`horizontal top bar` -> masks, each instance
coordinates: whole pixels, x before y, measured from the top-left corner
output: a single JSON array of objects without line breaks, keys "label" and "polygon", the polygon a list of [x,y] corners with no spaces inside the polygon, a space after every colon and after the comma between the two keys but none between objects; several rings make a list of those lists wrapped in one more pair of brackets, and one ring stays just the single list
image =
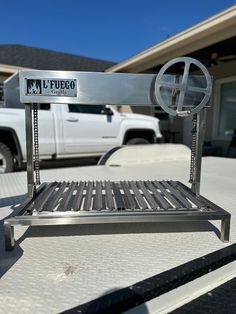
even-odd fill
[{"label": "horizontal top bar", "polygon": [[[29,71],[19,71],[20,97],[21,103],[55,103],[62,104],[66,103],[73,104],[84,104],[93,105],[97,104],[106,105],[158,105],[155,101],[154,89],[156,74],[141,74],[119,73],[80,72],[62,71],[46,71],[33,70]],[[168,104],[172,103],[173,89],[178,89],[178,84],[175,84],[177,75],[164,75],[164,81],[166,81],[168,86],[164,87],[163,96]],[[190,86],[196,87],[196,81],[198,87],[202,85],[202,76],[192,76],[188,78]],[[186,97],[190,106],[198,97],[192,97],[191,92]]]}]

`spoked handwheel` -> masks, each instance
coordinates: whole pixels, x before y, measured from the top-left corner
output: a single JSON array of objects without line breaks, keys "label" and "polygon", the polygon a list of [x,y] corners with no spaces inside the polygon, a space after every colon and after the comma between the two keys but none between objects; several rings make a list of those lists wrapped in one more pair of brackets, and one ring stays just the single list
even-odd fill
[{"label": "spoked handwheel", "polygon": [[[200,111],[208,102],[210,98],[212,87],[212,80],[210,75],[208,71],[203,64],[196,60],[192,58],[186,57],[179,57],[181,58],[176,58],[170,61],[162,67],[157,76],[155,82],[155,95],[157,103],[162,107],[164,111],[174,116],[190,116]],[[183,74],[180,78],[179,82],[171,82],[166,79],[166,73],[169,68],[178,63],[184,63],[184,69]],[[195,65],[196,67],[200,69],[202,73],[201,75],[202,79],[200,80],[195,80],[194,84],[190,77],[189,72],[191,64]],[[186,104],[186,100],[185,98],[190,92],[193,99],[194,98],[199,99],[199,92],[203,97],[193,105],[189,104]],[[171,96],[172,98],[175,97],[174,103],[171,104],[164,99],[167,91]]]}]

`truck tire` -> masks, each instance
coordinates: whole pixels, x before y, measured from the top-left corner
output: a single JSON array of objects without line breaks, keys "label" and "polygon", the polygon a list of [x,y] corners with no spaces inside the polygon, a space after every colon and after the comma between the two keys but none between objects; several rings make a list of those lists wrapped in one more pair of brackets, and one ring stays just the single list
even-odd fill
[{"label": "truck tire", "polygon": [[6,144],[0,142],[0,173],[3,173],[12,172],[14,168],[14,163],[13,156],[9,147],[5,145]]},{"label": "truck tire", "polygon": [[129,140],[128,140],[126,144],[127,145],[132,145],[145,144],[149,144],[151,143],[147,140],[143,138],[133,138]]}]

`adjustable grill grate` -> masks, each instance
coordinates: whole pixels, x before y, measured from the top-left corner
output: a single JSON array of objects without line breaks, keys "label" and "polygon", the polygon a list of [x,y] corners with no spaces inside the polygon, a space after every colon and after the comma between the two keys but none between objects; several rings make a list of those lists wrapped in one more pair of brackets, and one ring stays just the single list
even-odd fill
[{"label": "adjustable grill grate", "polygon": [[202,201],[198,200],[191,190],[179,182],[173,181],[124,181],[118,182],[102,181],[88,182],[60,182],[46,183],[43,190],[34,201],[31,205],[30,210],[36,213],[43,212],[51,212],[86,211],[162,211],[196,210],[207,209]]},{"label": "adjustable grill grate", "polygon": [[14,237],[14,230],[13,226],[18,224],[27,225],[58,225],[112,223],[168,222],[187,221],[216,220],[221,220],[221,240],[225,242],[229,241],[230,221],[230,215],[224,210],[200,195],[198,196],[190,189],[178,181],[168,181],[122,181],[118,182],[102,181],[74,182],[60,182],[44,183],[39,186],[33,198],[27,201],[16,209],[11,217],[4,221],[5,239],[6,250],[12,250],[15,244]]}]

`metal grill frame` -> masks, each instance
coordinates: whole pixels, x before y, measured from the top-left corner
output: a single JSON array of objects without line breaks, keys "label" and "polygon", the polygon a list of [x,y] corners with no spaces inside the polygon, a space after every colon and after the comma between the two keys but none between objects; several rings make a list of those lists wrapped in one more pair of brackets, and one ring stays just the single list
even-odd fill
[{"label": "metal grill frame", "polygon": [[[167,210],[164,208],[160,208],[160,210],[132,210],[123,210],[107,211],[98,210],[66,212],[65,213],[59,212],[57,215],[57,212],[42,214],[38,212],[34,215],[31,207],[33,202],[38,199],[45,189],[46,183],[41,184],[37,190],[33,198],[29,199],[17,209],[13,213],[4,223],[5,235],[5,244],[6,250],[11,250],[15,247],[14,232],[14,225],[34,226],[57,225],[89,224],[110,223],[133,223],[156,222],[185,222],[196,221],[217,220],[221,220],[221,229],[220,238],[222,242],[229,242],[230,222],[230,214],[226,211],[202,196],[196,197],[193,191],[180,182],[174,182],[179,185],[184,193],[188,193],[190,199],[192,198],[195,202],[204,205],[205,208],[192,209],[186,208],[181,208],[178,210]],[[118,182],[110,182],[114,184]],[[45,198],[41,200],[45,202]]]},{"label": "metal grill frame", "polygon": [[[38,225],[52,225],[114,223],[162,222],[167,222],[221,220],[221,233],[220,237],[223,242],[229,242],[230,222],[230,214],[215,204],[200,195],[201,160],[202,152],[202,146],[205,123],[205,108],[196,113],[196,129],[194,158],[191,159],[192,176],[191,174],[192,184],[191,189],[179,182],[184,192],[190,193],[195,200],[206,205],[206,209],[192,210],[187,205],[180,210],[167,210],[164,205],[162,210],[136,211],[127,210],[123,204],[119,205],[123,210],[112,211],[112,210],[104,212],[102,209],[95,212],[83,211],[79,211],[75,214],[71,212],[58,215],[54,213],[52,214],[42,215],[31,211],[31,206],[33,202],[39,199],[43,192],[45,187],[45,183],[43,183],[35,190],[34,177],[33,142],[32,109],[34,103],[46,103],[50,102],[55,103],[84,103],[84,99],[88,94],[88,86],[94,86],[91,97],[88,98],[89,104],[117,104],[124,105],[128,103],[130,105],[144,104],[149,105],[156,105],[153,95],[153,86],[156,76],[152,74],[124,74],[96,73],[52,71],[21,71],[20,76],[20,90],[21,98],[25,103],[26,144],[27,152],[27,172],[28,200],[17,209],[4,221],[5,239],[5,246],[6,250],[11,250],[15,247],[14,232],[14,225],[21,225],[31,226]],[[27,100],[28,95],[24,94],[25,83],[28,76],[31,80],[36,78],[40,75],[44,78],[53,78],[57,77],[62,78],[74,78],[81,79],[82,91],[84,87],[84,94],[80,93],[76,99],[72,97],[65,97],[30,95],[29,98],[31,102]],[[113,188],[119,193],[116,186],[117,182],[112,182]],[[105,84],[103,86],[105,93],[100,89],[102,80]],[[99,78],[99,88],[95,85]],[[90,188],[88,199],[92,196]],[[116,96],[112,101],[114,90]],[[97,100],[92,97],[97,95]],[[111,87],[107,89],[107,83]],[[45,198],[40,202],[46,202]],[[58,201],[55,196],[54,202]],[[138,90],[137,95],[134,90]],[[186,83],[185,86],[183,90],[186,90]]]}]

